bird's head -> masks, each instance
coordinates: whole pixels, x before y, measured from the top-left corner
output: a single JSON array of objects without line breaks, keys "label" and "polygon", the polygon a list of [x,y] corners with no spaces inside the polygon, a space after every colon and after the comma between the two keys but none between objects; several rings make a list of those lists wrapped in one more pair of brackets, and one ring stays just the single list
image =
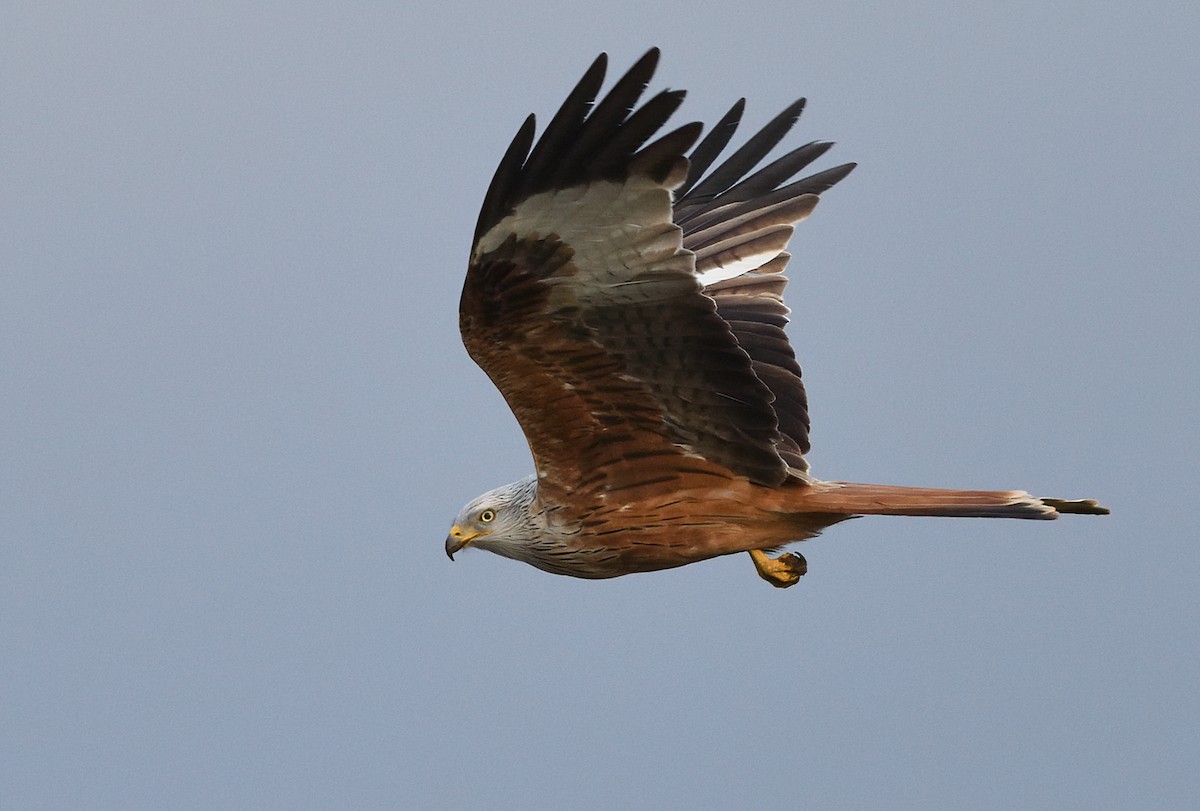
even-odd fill
[{"label": "bird's head", "polygon": [[471,501],[457,514],[445,543],[446,554],[452,559],[455,553],[469,545],[475,546],[504,554],[504,547],[528,541],[530,518],[529,506],[533,495],[533,477],[486,492]]}]

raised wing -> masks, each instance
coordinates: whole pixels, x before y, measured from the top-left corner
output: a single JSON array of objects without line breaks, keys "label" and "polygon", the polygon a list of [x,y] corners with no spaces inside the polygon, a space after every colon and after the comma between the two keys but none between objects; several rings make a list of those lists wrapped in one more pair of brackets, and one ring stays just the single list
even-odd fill
[{"label": "raised wing", "polygon": [[[695,181],[723,148],[737,122],[729,117],[697,148],[691,170],[685,154],[699,136],[700,124],[688,124],[649,143],[682,101],[683,91],[664,91],[633,110],[657,64],[658,50],[647,52],[592,110],[605,70],[605,56],[597,59],[533,146],[534,117],[527,119],[503,158],[484,201],[460,306],[460,326],[466,348],[504,395],[527,436],[543,487],[608,491],[672,481],[681,476],[741,477],[777,486],[800,467],[808,440],[800,374],[782,331],[782,251],[793,223],[817,201],[810,188],[779,187],[808,162],[787,156],[742,180],[794,121],[799,109],[774,121],[704,180]],[[731,276],[703,291],[699,271]],[[685,190],[673,210],[672,189]],[[808,161],[825,150],[810,144]]]}]

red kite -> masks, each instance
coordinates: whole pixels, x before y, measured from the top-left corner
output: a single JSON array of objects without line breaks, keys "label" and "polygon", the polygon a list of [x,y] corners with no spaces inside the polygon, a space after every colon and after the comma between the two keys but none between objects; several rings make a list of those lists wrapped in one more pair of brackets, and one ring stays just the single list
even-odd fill
[{"label": "red kite", "polygon": [[794,224],[812,212],[820,195],[851,172],[850,163],[791,180],[832,145],[814,141],[757,168],[798,119],[805,100],[797,100],[710,172],[739,124],[745,102],[739,101],[700,143],[701,123],[689,123],[654,139],[683,100],[684,91],[666,90],[637,107],[659,59],[653,48],[593,107],[607,68],[604,54],[595,60],[534,145],[534,116],[529,116],[504,155],[484,199],[460,304],[460,329],[466,348],[503,394],[526,435],[535,463],[536,475],[485,493],[462,508],[445,543],[448,555],[471,545],[560,574],[596,579],[669,568],[737,552],[750,552],[760,575],[776,586],[789,587],[807,570],[803,556],[767,554],[858,514],[1053,519],[1064,513],[1108,514],[1096,501],[1036,498],[1022,491],[947,490],[819,481],[808,472],[809,420],[801,372],[784,331],[788,310],[782,302],[786,249]]}]

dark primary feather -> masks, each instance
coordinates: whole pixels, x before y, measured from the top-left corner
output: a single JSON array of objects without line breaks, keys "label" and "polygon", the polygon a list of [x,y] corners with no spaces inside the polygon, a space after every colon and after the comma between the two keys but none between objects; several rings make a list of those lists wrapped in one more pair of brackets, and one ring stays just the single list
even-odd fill
[{"label": "dark primary feather", "polygon": [[[488,190],[476,230],[476,245],[487,237],[487,250],[475,249],[463,292],[460,320],[466,348],[497,385],[520,420],[540,469],[564,485],[585,480],[609,489],[680,474],[717,476],[728,470],[762,484],[781,484],[790,468],[803,470],[808,443],[807,406],[799,368],[783,331],[787,310],[782,304],[783,250],[793,222],[811,210],[813,189],[823,190],[850,171],[849,165],[781,187],[829,147],[819,142],[800,147],[756,172],[754,168],[793,126],[804,100],[789,106],[707,176],[734,133],[745,105],[739,101],[693,152],[690,170],[684,156],[700,135],[699,123],[687,124],[647,144],[681,103],[683,91],[664,91],[636,107],[658,61],[657,48],[642,57],[593,109],[607,60],[597,58],[534,145],[532,116],[509,147]],[[579,267],[574,247],[551,233],[525,234],[493,232],[506,218],[537,194],[605,182],[625,182],[638,177],[678,189],[673,216],[683,228],[683,247],[697,252],[694,263],[686,253],[663,265],[639,270]],[[700,290],[693,268],[727,263],[737,256],[770,253],[753,272]],[[607,273],[629,277],[605,294],[597,296],[596,280]],[[570,226],[588,239],[587,224],[571,219]],[[645,221],[634,234],[667,226]]]},{"label": "dark primary feather", "polygon": [[754,199],[774,190],[782,183],[793,177],[826,152],[833,144],[829,142],[813,142],[793,150],[735,184],[722,194],[723,202],[740,202]]},{"label": "dark primary feather", "polygon": [[[549,187],[552,172],[577,136],[578,131],[585,119],[603,82],[607,64],[607,55],[602,53],[596,59],[554,115],[528,157],[521,173],[519,186],[512,191],[513,203]],[[632,70],[639,69],[637,64]]]},{"label": "dark primary feather", "polygon": [[745,108],[745,98],[738,100],[689,155],[689,172],[683,184],[675,190],[677,199],[685,197],[705,173],[731,140],[739,124]]},{"label": "dark primary feather", "polygon": [[681,223],[694,215],[693,210],[714,196],[725,191],[747,174],[770,152],[797,121],[807,100],[802,98],[788,106],[698,184],[678,200],[676,207],[676,221]]},{"label": "dark primary feather", "polygon": [[511,210],[513,192],[519,180],[523,164],[533,143],[536,126],[535,116],[531,114],[526,118],[501,160],[485,195],[473,238],[473,244],[478,242],[485,232],[493,226]]}]

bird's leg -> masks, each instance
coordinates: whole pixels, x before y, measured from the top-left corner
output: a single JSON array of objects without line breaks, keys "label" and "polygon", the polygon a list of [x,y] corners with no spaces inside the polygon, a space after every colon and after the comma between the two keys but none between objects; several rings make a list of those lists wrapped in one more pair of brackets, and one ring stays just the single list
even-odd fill
[{"label": "bird's leg", "polygon": [[786,553],[776,558],[772,558],[762,550],[750,550],[749,553],[759,574],[762,578],[778,588],[786,588],[795,584],[807,571],[807,563],[803,556],[798,553]]}]

